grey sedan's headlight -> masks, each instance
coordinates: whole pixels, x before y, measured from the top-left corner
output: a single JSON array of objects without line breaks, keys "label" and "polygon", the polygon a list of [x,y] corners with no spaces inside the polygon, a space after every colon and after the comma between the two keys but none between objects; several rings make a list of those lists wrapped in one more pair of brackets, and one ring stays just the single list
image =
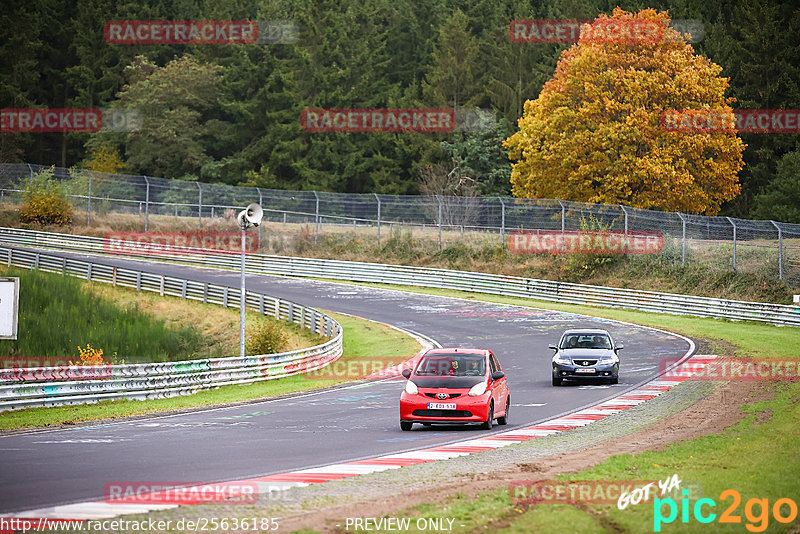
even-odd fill
[{"label": "grey sedan's headlight", "polygon": [[571,363],[570,359],[563,357],[559,355],[554,358],[554,362],[558,364],[567,365]]}]

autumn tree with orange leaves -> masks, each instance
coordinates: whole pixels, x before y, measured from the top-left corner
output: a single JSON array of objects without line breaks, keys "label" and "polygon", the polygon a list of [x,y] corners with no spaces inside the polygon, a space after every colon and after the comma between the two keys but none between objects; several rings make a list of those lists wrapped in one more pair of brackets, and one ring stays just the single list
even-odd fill
[{"label": "autumn tree with orange leaves", "polygon": [[[616,8],[611,17],[603,15],[582,29],[580,41],[561,55],[553,78],[546,83],[537,99],[526,101],[518,132],[503,142],[513,162],[511,179],[514,196],[548,198],[611,204],[621,203],[636,207],[698,213],[717,214],[722,203],[735,197],[741,191],[736,173],[743,167],[742,154],[745,146],[733,130],[691,133],[668,131],[660,127],[659,117],[664,110],[713,110],[718,113],[731,113],[731,98],[724,97],[729,78],[719,77],[722,68],[694,51],[669,24],[669,14],[649,9],[634,14]],[[660,24],[658,39],[602,39],[603,31],[615,24]]]}]

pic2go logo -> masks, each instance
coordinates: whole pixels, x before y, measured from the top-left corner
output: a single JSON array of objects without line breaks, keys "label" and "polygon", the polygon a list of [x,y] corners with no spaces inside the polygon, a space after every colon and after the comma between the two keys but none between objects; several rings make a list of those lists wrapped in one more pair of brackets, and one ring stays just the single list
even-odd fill
[{"label": "pic2go logo", "polygon": [[[775,500],[770,510],[769,499],[763,498],[751,498],[745,503],[744,513],[748,522],[745,526],[749,532],[762,532],[768,528],[770,512],[775,520],[784,524],[792,522],[797,516],[798,512],[797,503],[789,498],[782,498]],[[689,503],[689,490],[683,489],[680,508],[681,522],[687,525],[690,521],[690,508],[697,522],[707,524],[713,522],[718,516],[710,510],[718,505],[713,499],[707,498],[698,499],[692,507]],[[663,524],[670,524],[676,520],[679,512],[679,506],[673,498],[655,498],[653,503],[654,511],[654,532],[661,532]],[[719,517],[718,523],[742,523],[741,515],[734,515],[741,501],[741,495],[737,490],[727,489],[720,493],[719,500],[724,501],[730,498],[732,502]],[[665,507],[668,511],[665,517]]]}]

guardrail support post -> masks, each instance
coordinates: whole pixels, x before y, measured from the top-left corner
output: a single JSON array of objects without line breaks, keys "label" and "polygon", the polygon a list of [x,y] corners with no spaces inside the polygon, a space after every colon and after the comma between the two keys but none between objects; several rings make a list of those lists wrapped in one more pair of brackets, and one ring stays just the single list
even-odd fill
[{"label": "guardrail support post", "polygon": [[7,259],[7,265],[10,267],[12,264],[12,249],[9,248],[8,250]]},{"label": "guardrail support post", "polygon": [[680,212],[676,212],[682,222],[682,266],[685,266],[686,254],[686,221],[684,216]]},{"label": "guardrail support post", "polygon": [[160,277],[160,285],[159,290],[160,296],[164,296],[165,281],[165,277],[166,276],[162,275]]},{"label": "guardrail support post", "polygon": [[378,193],[373,193],[376,199],[377,203],[377,242],[380,247],[381,235],[381,203],[380,199],[377,194]]},{"label": "guardrail support post", "polygon": [[207,282],[203,284],[203,303],[206,304],[207,304],[208,300],[208,284]]},{"label": "guardrail support post", "polygon": [[737,272],[737,228],[735,222],[729,217],[725,217],[731,224],[733,228],[733,272]]},{"label": "guardrail support post", "polygon": [[89,170],[85,170],[89,178],[88,185],[87,211],[87,226],[91,226],[91,211],[92,189],[92,180],[93,178],[91,173]]},{"label": "guardrail support post", "polygon": [[[198,229],[202,229],[202,188],[199,182],[195,182],[199,190],[198,205]],[[176,208],[177,210],[177,205]]]},{"label": "guardrail support post", "polygon": [[440,197],[437,194],[438,208],[438,245],[441,250],[442,247],[442,238],[443,216],[443,205]]},{"label": "guardrail support post", "polygon": [[263,316],[265,312],[264,307],[264,295],[260,293],[259,298],[259,314]]},{"label": "guardrail support post", "polygon": [[317,245],[319,229],[320,220],[319,211],[319,199],[318,195],[316,191],[314,191],[315,201],[315,230],[314,245]]},{"label": "guardrail support post", "polygon": [[274,310],[274,315],[276,320],[280,320],[280,299],[275,299]]},{"label": "guardrail support post", "polygon": [[771,220],[770,222],[775,226],[778,232],[778,241],[779,253],[778,257],[779,275],[779,279],[782,280],[783,278],[783,265],[782,242],[782,230],[776,222]]},{"label": "guardrail support post", "polygon": [[143,176],[146,183],[146,187],[145,210],[145,232],[149,231],[148,230],[149,216],[149,211],[150,189],[150,184],[149,180],[147,176]]},{"label": "guardrail support post", "polygon": [[141,283],[142,273],[141,271],[137,271],[136,285],[136,289],[137,291],[141,291]]},{"label": "guardrail support post", "polygon": [[[92,277],[92,268],[93,264],[92,263],[88,263],[87,272],[87,281],[91,281]],[[37,268],[38,266],[38,253],[36,256],[37,264]]]},{"label": "guardrail support post", "polygon": [[501,197],[497,197],[501,204],[501,244],[505,245],[505,203]]}]

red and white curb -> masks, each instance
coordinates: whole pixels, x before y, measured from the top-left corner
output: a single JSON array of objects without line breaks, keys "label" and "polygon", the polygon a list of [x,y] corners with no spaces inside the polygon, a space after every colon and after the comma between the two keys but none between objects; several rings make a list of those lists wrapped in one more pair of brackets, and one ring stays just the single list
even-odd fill
[{"label": "red and white curb", "polygon": [[[695,355],[657,379],[602,403],[544,422],[482,437],[440,446],[319,467],[265,476],[225,482],[226,485],[258,485],[259,497],[269,499],[273,493],[296,487],[336,480],[423,463],[439,461],[499,448],[562,432],[585,425],[631,408],[658,396],[687,380],[694,374],[702,370],[717,357],[713,355]],[[137,496],[143,503],[126,503],[103,501],[85,502],[25,511],[7,517],[68,518],[75,519],[104,519],[126,514],[133,514],[175,508],[181,504],[147,504],[147,495]],[[401,369],[407,364],[401,364],[397,369]],[[203,504],[214,504],[214,500]]]}]

